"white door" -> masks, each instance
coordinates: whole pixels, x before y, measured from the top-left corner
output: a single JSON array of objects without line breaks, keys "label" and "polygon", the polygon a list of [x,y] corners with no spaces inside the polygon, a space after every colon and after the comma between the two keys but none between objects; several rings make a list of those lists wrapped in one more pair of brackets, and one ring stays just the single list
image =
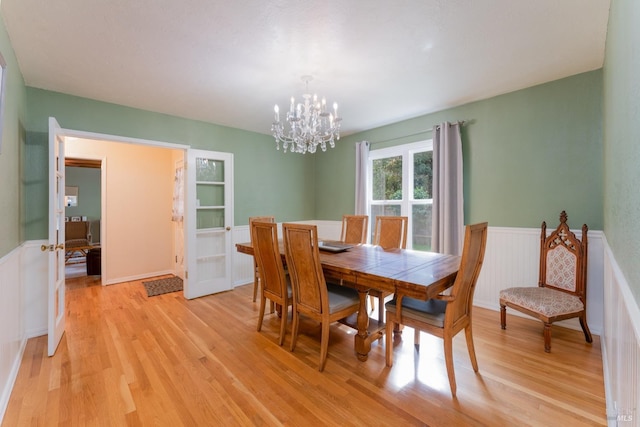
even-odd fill
[{"label": "white door", "polygon": [[65,194],[65,171],[64,140],[61,134],[61,129],[55,118],[49,117],[49,232],[48,245],[43,245],[42,250],[48,252],[48,355],[53,356],[64,332],[65,324],[65,267],[64,260],[65,224],[64,220],[65,210],[64,198]]},{"label": "white door", "polygon": [[184,295],[190,299],[231,289],[231,255],[232,251],[231,230],[233,226],[233,188],[232,184],[233,174],[233,154],[189,149],[186,171],[187,180],[186,193],[185,222],[187,238],[186,250],[187,270]]}]

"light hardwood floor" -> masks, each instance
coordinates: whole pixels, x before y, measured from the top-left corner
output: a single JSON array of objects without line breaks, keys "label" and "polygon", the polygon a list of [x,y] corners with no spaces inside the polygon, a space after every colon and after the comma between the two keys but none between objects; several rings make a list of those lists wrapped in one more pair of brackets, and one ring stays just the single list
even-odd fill
[{"label": "light hardwood floor", "polygon": [[67,329],[55,357],[46,357],[46,336],[29,340],[2,426],[49,425],[145,425],[174,426],[247,425],[339,426],[426,425],[549,426],[606,425],[605,405],[600,340],[596,335],[592,346],[585,343],[582,332],[554,326],[551,354],[544,353],[541,322],[508,315],[506,332],[500,329],[498,312],[475,308],[473,326],[479,373],[472,372],[463,333],[454,339],[455,370],[458,387],[457,399],[451,398],[444,362],[441,340],[422,334],[420,353],[414,351],[412,329],[406,328],[401,338],[394,340],[395,364],[391,369],[384,366],[384,339],[374,344],[367,362],[358,362],[353,349],[354,331],[339,325],[332,325],[328,361],[324,372],[318,373],[320,326],[308,321],[302,323],[296,352],[288,351],[291,336],[287,335],[284,347],[277,346],[278,318],[268,314],[260,334],[256,330],[259,303],[252,303],[252,284],[228,292],[187,302],[179,292],[148,298],[140,281],[102,287],[97,276],[67,279]]}]

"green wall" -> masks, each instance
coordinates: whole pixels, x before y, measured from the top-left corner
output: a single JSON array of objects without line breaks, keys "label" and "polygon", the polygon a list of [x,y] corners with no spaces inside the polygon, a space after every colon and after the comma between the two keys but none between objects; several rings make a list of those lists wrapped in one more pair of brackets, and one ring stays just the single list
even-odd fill
[{"label": "green wall", "polygon": [[24,200],[21,190],[30,183],[21,184],[22,176],[23,150],[25,133],[23,127],[25,116],[26,95],[24,82],[4,24],[4,20],[0,19],[0,51],[7,65],[6,69],[5,98],[4,115],[1,125],[0,160],[0,257],[6,255],[19,245],[24,239],[24,228],[21,224],[25,209]]},{"label": "green wall", "polygon": [[633,0],[614,0],[611,4],[604,71],[604,228],[608,244],[635,297],[636,302],[640,302],[640,222],[640,191],[638,187],[640,180],[640,77],[640,25],[640,2]]},{"label": "green wall", "polygon": [[65,206],[65,216],[70,217],[74,216],[87,217],[87,220],[91,222],[91,231],[93,243],[100,242],[100,228],[99,221],[95,221],[101,219],[101,168],[75,167],[65,167],[65,186],[78,186],[78,206]]},{"label": "green wall", "polygon": [[89,221],[93,220],[100,219],[101,215],[101,169],[97,168],[77,167],[65,167],[65,185],[78,187],[78,202],[77,206],[69,206],[65,207],[65,216],[86,216]]},{"label": "green wall", "polygon": [[467,120],[462,131],[464,166],[465,223],[488,221],[491,226],[516,227],[539,227],[542,220],[555,223],[561,210],[567,210],[571,227],[579,228],[584,222],[593,230],[603,230],[602,139],[602,69],[537,86],[348,136],[340,140],[334,150],[317,157],[316,172],[316,219],[339,219],[343,213],[352,213],[354,209],[354,188],[355,142],[368,139],[374,149],[431,138],[431,132],[422,132],[443,121]]},{"label": "green wall", "polygon": [[27,118],[26,155],[29,159],[29,166],[25,172],[27,179],[35,184],[27,188],[28,210],[27,239],[41,239],[47,236],[47,206],[46,169],[48,117],[55,116],[62,128],[189,145],[195,148],[234,153],[234,207],[235,225],[247,225],[249,216],[269,214],[275,215],[278,221],[308,220],[314,218],[315,205],[313,192],[314,170],[313,157],[285,155],[280,151],[275,151],[275,142],[271,136],[116,105],[33,88],[27,88]]},{"label": "green wall", "polygon": [[518,227],[538,227],[543,219],[553,223],[562,209],[568,212],[571,226],[578,228],[584,222],[593,230],[603,230],[602,70],[597,70],[344,137],[339,141],[335,149],[312,156],[285,155],[275,150],[272,137],[221,126],[154,113],[27,87],[27,156],[30,167],[25,171],[26,180],[32,184],[27,189],[27,239],[46,238],[46,169],[47,117],[54,116],[64,128],[185,144],[198,148],[235,153],[235,225],[244,225],[251,215],[272,214],[280,221],[309,219],[336,220],[344,213],[353,213],[355,151],[354,142],[361,140],[371,140],[374,149],[429,138],[430,131],[415,135],[443,121],[467,120],[463,130],[463,145],[465,184],[465,223],[488,221],[493,226]]}]

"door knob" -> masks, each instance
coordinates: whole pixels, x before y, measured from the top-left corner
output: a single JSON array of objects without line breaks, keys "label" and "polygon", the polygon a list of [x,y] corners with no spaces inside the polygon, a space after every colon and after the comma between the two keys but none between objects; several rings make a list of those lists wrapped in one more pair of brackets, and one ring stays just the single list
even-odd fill
[{"label": "door knob", "polygon": [[227,231],[230,231],[231,229],[230,225],[229,227],[228,225],[226,228]]}]

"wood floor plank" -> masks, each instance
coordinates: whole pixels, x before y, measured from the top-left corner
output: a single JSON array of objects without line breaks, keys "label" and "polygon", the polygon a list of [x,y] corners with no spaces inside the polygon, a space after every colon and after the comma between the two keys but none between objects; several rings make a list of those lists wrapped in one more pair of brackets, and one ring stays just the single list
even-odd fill
[{"label": "wood floor plank", "polygon": [[457,398],[451,398],[445,365],[442,340],[422,333],[419,353],[413,345],[413,332],[409,327],[394,340],[394,367],[385,367],[384,340],[374,342],[367,362],[359,362],[354,351],[354,331],[343,325],[332,325],[326,370],[319,373],[320,325],[306,319],[301,321],[299,341],[294,352],[289,351],[290,335],[282,347],[277,344],[280,320],[275,313],[266,315],[261,332],[256,331],[259,304],[251,302],[252,285],[238,287],[233,291],[187,301],[179,292],[148,298],[140,281],[102,287],[98,278],[85,276],[67,279],[67,328],[55,357],[46,357],[46,336],[29,339],[2,426],[47,425],[171,426],[216,425],[335,425],[348,426],[395,425],[456,425],[491,426],[606,425],[602,362],[599,337],[590,345],[585,343],[582,332],[553,326],[551,353],[544,353],[541,322],[508,314],[507,330],[501,330],[498,312],[475,308],[473,326],[479,373],[472,370],[463,333],[454,338],[454,360],[458,392]]}]

